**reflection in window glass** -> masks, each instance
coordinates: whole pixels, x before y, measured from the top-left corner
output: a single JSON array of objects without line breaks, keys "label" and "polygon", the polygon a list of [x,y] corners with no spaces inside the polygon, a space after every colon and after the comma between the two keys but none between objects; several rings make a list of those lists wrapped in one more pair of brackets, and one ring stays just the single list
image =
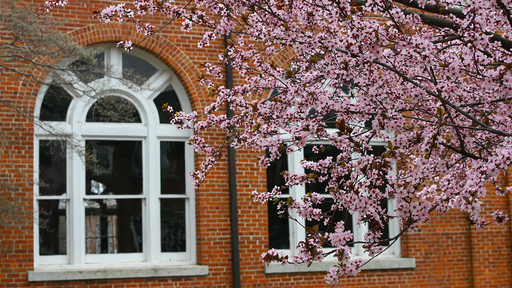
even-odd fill
[{"label": "reflection in window glass", "polygon": [[42,200],[38,201],[39,206],[38,216],[39,214],[39,255],[65,255],[66,253],[67,238],[66,219],[66,202],[65,198],[60,200]]},{"label": "reflection in window glass", "polygon": [[[321,209],[323,213],[325,213],[331,217],[329,222],[325,223],[324,221],[310,220],[306,220],[306,233],[311,234],[309,230],[310,229],[316,230],[313,228],[318,224],[318,231],[322,231],[332,233],[335,231],[335,225],[340,221],[344,222],[345,231],[353,231],[352,216],[347,210],[339,211],[333,211],[332,206],[334,202],[332,199],[326,198],[324,202],[313,207]],[[322,247],[333,247],[328,242]]]},{"label": "reflection in window glass", "polygon": [[39,140],[39,195],[62,195],[66,193],[66,151],[65,142],[54,140]]},{"label": "reflection in window glass", "polygon": [[[380,156],[386,151],[386,147],[381,145],[372,145],[372,151],[369,151],[369,154],[377,156]],[[383,223],[384,223],[384,227],[380,228],[382,235],[379,239],[389,239],[390,235],[389,229],[389,225],[386,221],[386,219],[382,219]],[[379,206],[387,211],[389,210],[387,208],[388,200],[382,200]],[[389,246],[390,242],[388,241],[384,241],[380,243],[380,244],[384,246]],[[385,193],[385,186],[380,186],[379,189],[382,193]],[[375,223],[377,225],[377,229],[378,227],[377,223]],[[372,225],[372,223],[369,224]],[[373,227],[368,227],[371,228]]]},{"label": "reflection in window glass", "polygon": [[[289,224],[288,213],[278,214],[276,202],[268,202],[268,216],[269,248],[280,249],[290,249],[290,233]],[[280,200],[286,200],[286,198],[280,198]]]},{"label": "reflection in window glass", "polygon": [[94,59],[78,59],[73,62],[68,66],[71,71],[75,73],[80,80],[85,83],[89,83],[95,80],[103,78],[105,74],[104,53],[102,52],[95,55]]},{"label": "reflection in window glass", "polygon": [[87,169],[86,174],[86,195],[129,195],[142,194],[143,173],[142,172],[142,141],[126,141],[86,140],[87,155],[86,164]]},{"label": "reflection in window glass", "polygon": [[[319,160],[323,160],[329,157],[333,157],[334,162],[337,156],[340,152],[335,146],[329,145],[324,145],[322,149],[319,145],[306,145],[304,148],[304,156],[307,161],[311,161],[318,162]],[[306,188],[306,193],[312,192],[316,192],[322,194],[328,194],[326,190],[328,183],[325,181],[320,183],[318,182],[307,183],[305,186]],[[314,173],[319,175],[317,176],[324,176],[323,174],[317,173],[311,170],[307,169],[305,171],[306,174]],[[319,153],[313,153],[313,146],[317,146],[320,151]]]},{"label": "reflection in window glass", "polygon": [[182,111],[182,108],[178,97],[174,89],[170,83],[163,92],[162,92],[154,99],[154,103],[157,109],[159,115],[160,123],[163,124],[170,124],[170,116],[167,112],[163,111],[163,105],[166,104],[172,107],[173,111],[177,112]]},{"label": "reflection in window glass", "polygon": [[100,99],[93,104],[87,113],[86,122],[102,122],[125,123],[141,123],[141,119],[139,113],[134,105],[129,101],[123,98],[116,96],[108,96]]},{"label": "reflection in window glass", "polygon": [[[290,249],[290,236],[289,221],[287,213],[280,215],[277,212],[277,207],[276,202],[268,202],[268,214],[269,248],[280,249]],[[267,181],[267,190],[270,191],[276,186],[285,186],[285,181],[281,173],[288,170],[288,156],[286,153],[282,153],[281,157],[273,161],[267,169],[266,171]],[[282,190],[282,194],[288,194],[288,188]],[[286,200],[286,198],[282,198],[279,200]]]},{"label": "reflection in window glass", "polygon": [[144,84],[147,80],[157,72],[157,69],[152,65],[146,61],[142,59],[127,53],[122,53],[123,69],[123,78],[124,78],[133,82],[140,85]]},{"label": "reflection in window glass", "polygon": [[185,199],[161,199],[161,252],[186,252],[186,233],[185,210]]},{"label": "reflection in window glass", "polygon": [[186,180],[185,163],[185,142],[169,142],[161,141],[160,146],[161,179],[161,194],[185,194],[185,184]]},{"label": "reflection in window glass", "polygon": [[56,85],[50,85],[47,90],[44,97],[41,108],[40,113],[40,120],[45,121],[66,121],[66,117],[69,106],[72,100],[72,96],[62,88]]},{"label": "reflection in window glass", "polygon": [[85,200],[85,230],[86,254],[104,254],[131,253],[142,252],[142,220],[141,199],[93,199]]}]

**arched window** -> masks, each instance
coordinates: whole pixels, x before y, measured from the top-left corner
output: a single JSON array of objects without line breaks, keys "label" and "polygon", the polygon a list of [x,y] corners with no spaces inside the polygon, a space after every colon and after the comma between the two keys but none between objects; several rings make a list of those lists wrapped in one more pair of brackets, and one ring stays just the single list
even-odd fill
[{"label": "arched window", "polygon": [[[178,111],[191,112],[191,107],[184,89],[178,80],[168,68],[154,57],[144,52],[135,50],[128,54],[118,48],[109,48],[97,57],[106,64],[108,76],[79,71],[73,76],[57,74],[51,76],[55,79],[74,84],[65,86],[51,85],[41,89],[35,113],[44,124],[45,129],[36,129],[35,146],[35,174],[39,185],[35,185],[35,204],[37,208],[37,219],[35,227],[35,267],[58,265],[74,267],[125,265],[129,262],[152,265],[195,264],[196,259],[194,195],[193,185],[187,180],[187,172],[193,169],[193,150],[185,144],[193,133],[178,129],[169,123],[169,117],[162,110],[162,104],[168,103]],[[91,95],[83,96],[80,87],[90,87]],[[69,65],[79,65],[81,61],[76,61]],[[63,133],[74,138],[62,138]]]}]

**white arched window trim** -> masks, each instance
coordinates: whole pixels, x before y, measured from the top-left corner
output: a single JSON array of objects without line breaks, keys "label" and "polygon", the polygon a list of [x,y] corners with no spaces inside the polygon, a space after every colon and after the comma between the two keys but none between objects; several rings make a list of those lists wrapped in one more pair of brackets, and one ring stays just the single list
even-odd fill
[{"label": "white arched window trim", "polygon": [[[58,200],[66,203],[66,255],[41,256],[39,249],[39,229],[37,212],[34,228],[34,262],[35,270],[29,273],[29,281],[155,277],[207,275],[209,267],[196,265],[195,206],[195,195],[192,182],[186,178],[185,194],[161,194],[160,171],[160,141],[186,142],[192,135],[191,130],[178,130],[175,125],[160,123],[157,109],[153,101],[168,85],[172,85],[179,99],[183,112],[191,112],[192,108],[186,92],[179,80],[170,69],[155,57],[143,51],[135,50],[129,53],[146,61],[158,69],[140,88],[122,79],[122,50],[109,46],[105,51],[105,62],[110,76],[95,80],[86,85],[73,75],[60,73],[49,76],[49,82],[55,79],[74,84],[63,87],[73,98],[69,106],[65,122],[44,121],[35,128],[34,155],[35,183],[38,183],[39,167],[39,140],[56,140],[57,135],[70,135],[79,148],[84,149],[86,140],[125,140],[142,142],[143,192],[139,195],[112,195],[112,198],[142,199],[142,253],[101,254],[87,255],[85,245],[85,212],[84,201],[95,197],[86,194],[86,182],[84,161],[74,149],[67,148],[66,165],[66,193],[59,196],[40,196],[38,184],[34,186],[34,207],[38,207],[38,202],[46,200]],[[185,200],[186,252],[161,252],[160,233],[160,199],[181,199]],[[86,116],[91,106],[103,96],[118,96],[131,102],[137,109],[142,123],[108,123],[86,122]],[[188,173],[194,169],[194,152],[190,146],[185,145],[185,168]],[[45,86],[40,91],[36,100],[35,117],[39,116],[44,96],[49,88]],[[82,96],[80,91],[89,91],[88,96]],[[109,198],[105,194],[101,199]]]}]

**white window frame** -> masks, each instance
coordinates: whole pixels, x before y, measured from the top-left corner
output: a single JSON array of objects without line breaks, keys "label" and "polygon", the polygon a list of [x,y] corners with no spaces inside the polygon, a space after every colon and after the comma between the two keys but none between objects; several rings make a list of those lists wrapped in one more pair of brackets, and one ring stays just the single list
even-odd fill
[{"label": "white window frame", "polygon": [[[297,221],[290,219],[289,220],[290,249],[279,249],[279,251],[292,255],[297,255],[296,246],[298,243],[306,238],[306,232],[304,228],[307,225],[305,219],[297,215],[295,211],[289,211],[291,218],[296,219]],[[290,173],[304,174],[304,169],[300,163],[304,158],[303,148],[288,155],[288,169]],[[357,215],[353,215],[352,220],[352,227],[354,227],[353,236],[354,234],[354,241],[364,241],[364,235],[368,230],[367,224],[357,225]],[[306,193],[305,185],[300,186],[293,186],[289,188],[290,194],[284,194],[279,197],[285,198],[289,196],[293,197],[297,201],[301,201],[301,199]],[[400,257],[400,238],[393,245],[385,250],[380,256]],[[364,251],[361,244],[356,244],[352,249],[352,253],[351,257],[354,259],[359,258],[369,258],[368,254]],[[388,222],[390,238],[396,235],[399,233],[399,225],[397,219],[392,219]],[[387,207],[388,211],[395,211],[395,202],[389,199]],[[372,140],[369,145],[376,146],[385,146],[382,141]],[[310,144],[319,145],[332,145],[325,141],[319,141]],[[396,173],[396,168],[394,168],[390,174]],[[356,159],[357,155],[355,152],[352,159]],[[327,247],[325,251],[330,250]]]},{"label": "white window frame", "polygon": [[[73,97],[64,122],[44,121],[44,126],[51,129],[35,128],[34,147],[35,184],[39,181],[39,140],[58,140],[48,131],[53,129],[62,133],[73,135],[80,146],[85,149],[85,140],[119,140],[142,141],[143,194],[133,196],[116,195],[111,198],[142,198],[143,253],[101,254],[87,255],[85,249],[85,214],[84,199],[94,198],[98,196],[85,195],[85,171],[83,161],[75,150],[67,148],[66,167],[67,193],[61,196],[39,196],[39,186],[34,184],[34,207],[38,207],[38,200],[66,200],[66,234],[67,255],[39,256],[39,236],[38,213],[35,213],[34,235],[34,266],[36,270],[29,274],[29,281],[37,281],[75,279],[97,279],[91,273],[70,277],[69,270],[65,276],[61,274],[53,277],[37,272],[37,270],[44,272],[46,268],[59,269],[122,267],[165,265],[177,266],[181,269],[196,264],[195,192],[191,180],[185,179],[186,194],[160,194],[160,141],[174,141],[186,143],[194,131],[188,130],[178,130],[176,125],[160,124],[158,112],[153,101],[168,85],[172,85],[180,101],[183,111],[189,113],[193,110],[184,88],[170,69],[155,57],[145,52],[135,49],[131,53],[153,65],[158,70],[143,86],[134,89],[134,85],[127,85],[126,80],[122,81],[122,50],[109,45],[105,51],[105,62],[112,76],[94,80],[89,85],[99,89],[91,92],[91,97],[80,97],[78,88],[62,87]],[[160,233],[160,199],[185,198],[186,252],[172,253],[161,252]],[[86,122],[86,115],[92,105],[103,95],[118,96],[130,101],[137,109],[141,118],[141,123],[98,123]],[[194,167],[194,154],[192,146],[185,145],[185,171],[192,171]],[[82,85],[78,79],[68,74],[56,73],[50,76],[48,80],[57,79],[72,83],[78,87]],[[39,115],[44,96],[49,87],[45,86],[39,92],[35,108],[35,117]],[[181,271],[184,276],[191,274],[207,275],[208,268],[198,270],[197,266],[191,270]],[[134,271],[126,270],[125,276],[116,274],[115,278],[132,278],[138,276]],[[141,274],[151,277],[151,273],[159,277],[164,276],[161,271]],[[118,269],[116,273],[125,273]],[[173,276],[172,270],[168,275]],[[100,196],[103,199],[109,196]]]}]

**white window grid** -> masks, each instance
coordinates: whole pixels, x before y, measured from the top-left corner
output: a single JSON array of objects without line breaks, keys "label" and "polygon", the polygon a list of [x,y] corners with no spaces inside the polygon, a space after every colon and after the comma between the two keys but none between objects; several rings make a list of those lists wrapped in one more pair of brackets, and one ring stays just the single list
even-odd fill
[{"label": "white window grid", "polygon": [[[57,79],[76,84],[77,89],[63,87],[73,98],[68,110],[66,122],[44,122],[44,128],[35,127],[34,145],[35,183],[38,183],[39,140],[58,140],[51,131],[58,131],[59,135],[66,134],[76,137],[75,141],[85,150],[85,140],[121,140],[142,141],[143,149],[143,193],[139,195],[104,195],[100,196],[86,195],[85,186],[85,169],[83,160],[74,149],[66,149],[67,192],[60,196],[39,196],[39,187],[34,184],[34,207],[38,207],[38,200],[55,200],[64,201],[66,205],[66,255],[39,256],[39,241],[34,241],[34,266],[54,265],[65,266],[87,266],[98,264],[115,263],[115,265],[129,265],[134,262],[138,263],[175,265],[196,264],[195,211],[195,195],[192,182],[187,179],[185,195],[160,194],[160,141],[169,141],[186,142],[193,135],[191,130],[178,130],[175,125],[161,124],[153,100],[170,83],[176,92],[184,112],[192,111],[186,92],[176,76],[161,62],[147,53],[135,50],[131,52],[153,65],[159,70],[140,88],[136,89],[122,81],[122,49],[110,48],[105,50],[105,62],[114,77],[104,77],[88,84],[98,89],[97,93],[92,92],[91,97],[81,97],[78,91],[84,88],[76,77],[68,74],[57,73],[49,76],[49,80]],[[143,253],[104,254],[88,255],[85,251],[85,200],[94,198],[141,199],[143,220]],[[160,252],[160,199],[173,199],[185,199],[185,216],[187,247],[187,252]],[[131,102],[137,109],[141,117],[142,123],[94,123],[85,121],[88,110],[97,99],[104,95],[121,97]],[[185,145],[185,171],[193,171],[194,153],[190,146]],[[35,116],[38,116],[44,96],[48,87],[44,87],[40,90],[36,103]],[[39,236],[38,213],[35,213],[34,235]]]}]

